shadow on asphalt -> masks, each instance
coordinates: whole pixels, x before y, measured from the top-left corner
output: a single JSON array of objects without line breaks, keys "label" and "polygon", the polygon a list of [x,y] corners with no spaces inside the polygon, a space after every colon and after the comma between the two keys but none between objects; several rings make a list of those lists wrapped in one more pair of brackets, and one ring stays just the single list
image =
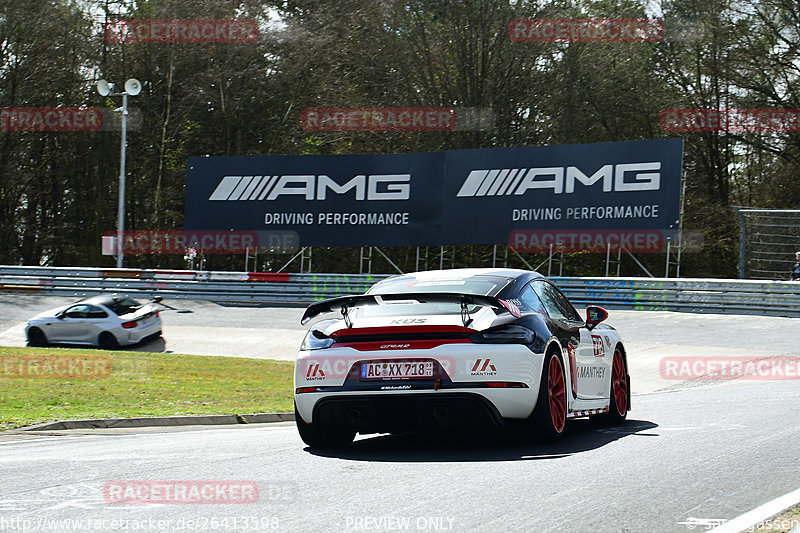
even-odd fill
[{"label": "shadow on asphalt", "polygon": [[446,434],[412,433],[397,435],[383,435],[357,440],[348,448],[328,450],[306,447],[305,451],[313,455],[358,461],[409,462],[427,462],[504,461],[557,459],[600,448],[619,439],[631,437],[651,437],[656,435],[648,432],[659,425],[649,421],[629,420],[619,426],[601,426],[589,420],[575,420],[569,424],[568,431],[559,442],[545,444],[526,442],[520,437],[509,432],[462,432]]},{"label": "shadow on asphalt", "polygon": [[[115,349],[114,351],[130,351],[153,352],[166,352],[166,343],[163,337],[158,337],[151,340],[144,340],[137,344],[121,346]],[[89,344],[48,343],[48,347],[58,348],[79,349],[95,349],[102,350],[99,347]],[[26,343],[26,347],[32,347],[30,343]]]}]

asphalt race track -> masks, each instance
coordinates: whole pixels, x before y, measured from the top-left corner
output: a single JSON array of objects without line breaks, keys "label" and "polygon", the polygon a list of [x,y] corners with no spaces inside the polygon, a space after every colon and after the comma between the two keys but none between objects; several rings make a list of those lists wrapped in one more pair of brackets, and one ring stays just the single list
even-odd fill
[{"label": "asphalt race track", "polygon": [[[689,532],[694,520],[730,519],[798,488],[800,427],[795,407],[800,401],[800,388],[795,380],[754,381],[664,380],[657,363],[665,356],[735,355],[759,358],[800,354],[799,319],[621,311],[612,311],[609,320],[627,341],[634,393],[629,421],[620,427],[599,427],[587,421],[574,421],[562,442],[550,445],[524,443],[506,435],[453,435],[447,438],[419,435],[359,437],[349,450],[325,453],[304,447],[292,424],[114,430],[72,430],[42,434],[0,432],[0,531],[110,531],[114,525],[130,531],[428,531]],[[291,342],[303,337],[299,308],[224,308],[207,303],[171,301],[167,304],[193,313],[163,312],[164,340],[134,349],[257,357],[292,358]],[[258,485],[256,503],[178,504],[120,504],[109,500],[103,489],[125,480],[178,482],[183,480],[234,481]],[[62,303],[60,298],[4,295],[0,297],[0,345],[24,345],[19,333],[27,316]]]}]

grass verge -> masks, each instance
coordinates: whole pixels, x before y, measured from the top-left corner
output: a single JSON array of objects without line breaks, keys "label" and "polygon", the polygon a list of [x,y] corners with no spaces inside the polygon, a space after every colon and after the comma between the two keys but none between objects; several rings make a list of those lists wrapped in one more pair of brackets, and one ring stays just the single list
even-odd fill
[{"label": "grass verge", "polygon": [[30,425],[47,421],[68,419],[211,414],[230,414],[292,411],[292,362],[243,358],[85,349],[0,347],[0,430]]},{"label": "grass verge", "polygon": [[775,533],[787,533],[796,528],[800,527],[800,504],[788,510],[781,514],[759,523],[745,531],[749,531]]}]

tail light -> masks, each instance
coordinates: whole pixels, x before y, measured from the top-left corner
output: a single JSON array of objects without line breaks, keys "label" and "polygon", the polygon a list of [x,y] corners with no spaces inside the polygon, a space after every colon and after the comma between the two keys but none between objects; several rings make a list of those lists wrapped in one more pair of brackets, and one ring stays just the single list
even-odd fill
[{"label": "tail light", "polygon": [[520,382],[486,382],[486,386],[490,388],[528,388],[527,384]]},{"label": "tail light", "polygon": [[334,344],[334,339],[315,329],[311,329],[306,335],[301,346],[301,350],[305,350],[307,351],[328,348]]},{"label": "tail light", "polygon": [[122,325],[123,328],[128,329],[134,328],[137,327],[138,323],[135,321],[127,321],[129,322],[124,322]]},{"label": "tail light", "polygon": [[521,325],[513,324],[498,326],[474,333],[469,338],[473,343],[482,344],[521,344],[528,345],[534,342],[536,337],[535,332]]}]

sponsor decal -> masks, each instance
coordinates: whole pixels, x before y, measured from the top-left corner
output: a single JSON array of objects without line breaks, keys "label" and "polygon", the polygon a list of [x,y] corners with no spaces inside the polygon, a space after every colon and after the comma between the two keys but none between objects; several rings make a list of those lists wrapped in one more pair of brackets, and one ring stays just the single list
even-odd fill
[{"label": "sponsor decal", "polygon": [[405,344],[385,344],[380,346],[380,349],[402,349],[407,348],[411,346],[411,344],[407,343]]},{"label": "sponsor decal", "polygon": [[576,166],[556,167],[546,167],[523,169],[500,169],[472,170],[457,193],[458,197],[500,196],[523,195],[529,190],[542,189],[552,189],[554,194],[570,194],[576,191],[576,182],[588,187],[602,181],[602,193],[659,190],[661,181],[661,162],[651,162],[616,164],[604,164],[589,177]]},{"label": "sponsor decal", "polygon": [[718,380],[746,379],[751,380],[789,380],[800,379],[800,356],[784,356],[755,359],[746,356],[734,357],[682,357],[676,356],[662,358],[659,364],[659,369],[662,379],[669,380],[687,380],[691,379]]},{"label": "sponsor decal", "polygon": [[508,30],[510,39],[515,42],[654,42],[662,40],[664,36],[664,25],[662,20],[656,19],[587,18],[583,19],[558,18],[548,19],[529,18],[531,19],[515,19],[510,22]]},{"label": "sponsor decal", "polygon": [[320,363],[314,364],[309,364],[308,369],[306,373],[306,380],[320,380],[325,379],[325,372],[320,367]]},{"label": "sponsor decal", "polygon": [[109,504],[248,504],[257,503],[259,496],[258,484],[254,481],[200,481],[196,480],[174,481],[157,481],[124,480],[106,482],[103,489],[104,501]]},{"label": "sponsor decal", "polygon": [[427,322],[427,319],[423,318],[407,318],[403,319],[394,319],[390,321],[390,325],[398,325],[419,324],[423,324]]},{"label": "sponsor decal", "polygon": [[388,386],[382,386],[381,385],[380,390],[407,390],[411,389],[411,385],[390,385]]},{"label": "sponsor decal", "polygon": [[605,357],[606,353],[605,354],[605,349],[602,337],[595,335],[591,335],[592,342],[593,346],[593,352],[595,357]]},{"label": "sponsor decal", "polygon": [[497,375],[497,368],[491,363],[491,359],[487,358],[488,359],[477,359],[472,366],[470,371],[470,375],[475,376]]},{"label": "sponsor decal", "polygon": [[521,312],[518,306],[512,302],[508,300],[499,300],[502,305],[508,310],[511,315],[517,318],[521,318]]},{"label": "sponsor decal", "polygon": [[621,247],[635,253],[655,253],[663,251],[667,239],[665,231],[656,230],[540,230],[516,229],[509,233],[509,246],[514,250],[520,253],[546,253],[551,250],[561,252],[605,252],[609,246],[614,249]]},{"label": "sponsor decal", "polygon": [[13,356],[3,355],[0,359],[0,378],[45,379],[92,379],[105,378],[110,375],[112,368],[111,359],[106,355],[52,356],[23,355]]},{"label": "sponsor decal", "polygon": [[743,133],[796,132],[800,131],[800,109],[786,109],[764,108],[742,109],[735,108],[727,109],[684,109],[662,109],[659,119],[660,126],[663,131],[676,132],[720,132]]},{"label": "sponsor decal", "polygon": [[410,194],[411,174],[383,174],[379,175],[356,175],[343,185],[326,175],[291,175],[271,176],[267,175],[251,176],[224,176],[207,200],[214,201],[275,200],[282,196],[302,196],[306,200],[326,200],[329,193],[339,195],[351,195],[356,201],[391,200],[409,200]]},{"label": "sponsor decal", "polygon": [[429,107],[417,108],[307,108],[302,111],[300,121],[302,129],[309,131],[447,131],[455,129],[456,123],[456,117],[454,108]]},{"label": "sponsor decal", "polygon": [[578,377],[586,379],[597,379],[604,378],[605,374],[605,367],[601,366],[596,366],[588,365],[586,366],[580,366],[578,370]]},{"label": "sponsor decal", "polygon": [[111,20],[103,24],[105,41],[109,43],[251,43],[257,41],[259,34],[259,28],[256,20],[220,20],[198,19],[129,19],[125,20]]},{"label": "sponsor decal", "polygon": [[52,132],[75,131],[99,131],[103,126],[103,109],[95,107],[5,107],[0,110],[0,131],[12,132],[29,131],[47,131]]},{"label": "sponsor decal", "polygon": [[603,338],[605,342],[607,347],[610,349],[611,347],[611,339],[607,336],[604,335]]}]

